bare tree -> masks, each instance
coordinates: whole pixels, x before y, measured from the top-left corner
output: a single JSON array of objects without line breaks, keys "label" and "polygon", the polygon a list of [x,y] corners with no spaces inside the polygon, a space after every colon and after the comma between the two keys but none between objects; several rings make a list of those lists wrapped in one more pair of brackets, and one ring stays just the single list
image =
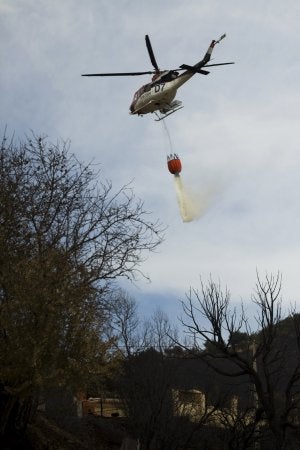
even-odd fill
[{"label": "bare tree", "polygon": [[0,429],[3,436],[9,427],[13,429],[14,421],[20,416],[19,405],[25,405],[40,390],[53,385],[79,385],[102,362],[110,343],[100,340],[105,320],[103,296],[112,287],[111,281],[119,277],[134,278],[141,273],[140,265],[147,253],[155,249],[162,239],[162,229],[160,223],[150,221],[141,201],[135,198],[130,186],[125,186],[115,191],[109,181],[100,181],[100,175],[93,166],[80,163],[69,151],[69,144],[62,142],[53,145],[46,138],[33,136],[18,144],[13,140],[3,139],[0,150],[0,335],[1,347],[0,358],[1,418]]},{"label": "bare tree", "polygon": [[216,421],[225,431],[223,434],[223,442],[227,444],[228,448],[232,450],[246,450],[255,447],[258,442],[256,439],[257,435],[256,431],[258,423],[255,419],[256,409],[254,405],[248,406],[242,409],[227,408],[223,408],[217,411],[216,416]]},{"label": "bare tree", "polygon": [[[239,380],[253,387],[252,406],[255,410],[252,416],[252,432],[268,429],[273,437],[273,448],[293,448],[284,446],[299,438],[299,422],[296,418],[300,405],[299,387],[300,375],[299,350],[299,316],[294,311],[289,318],[294,324],[287,334],[281,333],[281,324],[283,317],[281,307],[281,274],[276,275],[267,276],[263,280],[257,275],[256,291],[253,300],[257,308],[257,329],[255,333],[251,332],[246,315],[242,306],[239,315],[236,309],[231,309],[230,302],[230,295],[227,289],[223,292],[220,285],[210,280],[206,287],[202,282],[200,291],[193,289],[187,295],[183,305],[184,316],[182,321],[185,331],[193,339],[193,349],[186,348],[190,353],[202,358],[216,373],[234,380]],[[247,338],[237,344],[234,338],[237,333],[243,333],[242,336]]]},{"label": "bare tree", "polygon": [[177,341],[178,337],[178,332],[176,327],[171,324],[169,319],[166,313],[161,309],[157,308],[152,315],[148,323],[149,327],[149,333],[151,337],[149,344],[159,352],[163,353],[171,347]]},{"label": "bare tree", "polygon": [[138,305],[137,301],[122,289],[116,289],[107,296],[106,308],[108,313],[108,318],[106,330],[106,336],[113,341],[115,347],[123,357],[129,357],[142,351],[152,348],[163,353],[171,347],[177,338],[177,331],[176,327],[172,326],[166,313],[159,308],[155,310],[149,319],[144,319],[139,316]]},{"label": "bare tree", "polygon": [[138,314],[138,306],[136,300],[122,289],[117,289],[108,294],[106,305],[106,309],[108,313],[108,319],[105,330],[107,338],[111,339],[114,346],[123,358],[131,356],[149,347],[150,332],[148,323],[143,323]]}]

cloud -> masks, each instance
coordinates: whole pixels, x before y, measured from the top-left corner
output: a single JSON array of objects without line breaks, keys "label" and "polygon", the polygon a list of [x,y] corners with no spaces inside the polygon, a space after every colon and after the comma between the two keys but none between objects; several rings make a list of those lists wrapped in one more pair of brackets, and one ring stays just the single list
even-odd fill
[{"label": "cloud", "polygon": [[[30,129],[48,135],[51,140],[71,138],[71,148],[81,160],[100,163],[102,177],[111,179],[116,188],[131,181],[136,194],[144,200],[145,207],[168,226],[165,242],[157,253],[150,256],[142,268],[152,279],[151,285],[140,282],[137,294],[181,296],[189,286],[197,283],[199,275],[220,277],[237,296],[250,292],[255,279],[255,270],[283,270],[289,297],[297,297],[300,288],[297,270],[299,259],[299,169],[300,163],[298,123],[299,98],[298,89],[300,65],[298,55],[300,40],[297,24],[300,7],[292,0],[272,2],[272,6],[257,0],[242,3],[232,0],[225,3],[217,0],[205,3],[194,0],[185,3],[178,0],[129,2],[125,0],[113,2],[90,0],[75,5],[72,0],[61,1],[1,0],[0,50],[3,63],[0,75],[0,124],[22,138]],[[175,152],[179,153],[183,165],[182,176],[186,190],[193,192],[205,212],[200,219],[184,224],[179,214],[172,176],[167,172],[166,159],[169,149],[163,129],[151,116],[133,117],[127,113],[133,94],[149,78],[85,79],[79,75],[88,71],[149,70],[151,66],[143,35],[149,34],[159,65],[163,68],[174,68],[183,63],[193,64],[203,56],[211,39],[220,36],[225,31],[228,37],[214,50],[214,62],[235,61],[236,65],[212,68],[208,77],[197,75],[179,90],[177,98],[183,101],[184,108],[166,120]]]}]

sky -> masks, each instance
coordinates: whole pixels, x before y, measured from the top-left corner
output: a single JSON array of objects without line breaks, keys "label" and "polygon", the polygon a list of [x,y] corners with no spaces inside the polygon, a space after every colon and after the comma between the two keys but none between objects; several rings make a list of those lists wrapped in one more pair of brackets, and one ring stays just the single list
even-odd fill
[{"label": "sky", "polygon": [[[300,35],[299,31],[300,3],[296,0],[209,0],[151,0],[87,0],[83,2],[71,0],[0,0],[0,129],[21,139],[33,131],[37,134],[47,135],[50,141],[71,140],[71,149],[81,161],[100,163],[102,178],[111,180],[116,189],[130,182],[137,197],[142,199],[146,210],[151,211],[153,220],[158,219],[167,227],[163,244],[140,267],[152,282],[141,278],[135,282],[122,285],[137,302],[143,314],[149,315],[158,307],[166,312],[173,321],[181,312],[180,302],[191,287],[197,288],[211,277],[230,290],[233,303],[243,301],[250,311],[257,271],[262,275],[281,272],[283,279],[283,300],[285,308],[300,300],[300,169],[299,115],[300,99]],[[171,140],[171,149],[164,127],[150,114],[140,117],[128,115],[134,91],[149,81],[149,76],[108,78],[82,78],[83,73],[153,70],[145,44],[145,34],[149,36],[160,69],[173,69],[183,64],[194,64],[202,59],[212,39],[218,39],[224,32],[227,37],[213,50],[214,63],[234,61],[235,65],[211,68],[209,76],[196,75],[178,90],[176,99],[183,102],[184,108],[167,118],[166,123]],[[190,222],[183,222],[177,201],[173,176],[167,171],[166,156],[171,150],[179,154],[182,162],[181,181],[199,209],[198,218]]]}]

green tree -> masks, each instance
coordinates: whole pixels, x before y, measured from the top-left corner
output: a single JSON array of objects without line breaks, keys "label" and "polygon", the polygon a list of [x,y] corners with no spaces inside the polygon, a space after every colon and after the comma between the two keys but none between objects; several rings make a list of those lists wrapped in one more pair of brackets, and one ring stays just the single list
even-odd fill
[{"label": "green tree", "polygon": [[25,428],[38,393],[51,386],[82,386],[89,373],[98,369],[111,342],[103,340],[103,326],[106,319],[104,298],[113,287],[112,281],[119,277],[134,278],[141,273],[140,265],[146,252],[154,250],[162,240],[162,228],[158,222],[152,223],[140,200],[136,199],[130,187],[126,186],[115,192],[110,182],[101,182],[99,174],[93,166],[81,164],[69,150],[68,143],[60,142],[53,144],[44,138],[34,136],[17,144],[4,138],[0,150],[0,398],[0,436],[15,434]]}]

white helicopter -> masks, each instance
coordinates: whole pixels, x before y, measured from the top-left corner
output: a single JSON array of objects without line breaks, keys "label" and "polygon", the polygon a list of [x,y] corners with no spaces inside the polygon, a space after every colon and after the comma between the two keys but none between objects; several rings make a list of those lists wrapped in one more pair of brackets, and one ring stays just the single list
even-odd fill
[{"label": "white helicopter", "polygon": [[[157,117],[157,121],[161,120],[182,108],[182,102],[174,99],[177,93],[177,89],[190,79],[196,72],[205,75],[210,73],[202,68],[217,66],[235,64],[232,62],[209,64],[214,46],[222,40],[227,34],[223,34],[218,40],[213,40],[202,60],[192,66],[183,63],[178,69],[161,71],[158,66],[153,52],[149,36],[145,35],[146,44],[151,62],[155,70],[153,71],[114,73],[104,73],[84,74],[81,76],[131,76],[149,74],[153,74],[152,81],[142,86],[139,90],[135,92],[133,100],[130,106],[130,114],[143,116],[142,115],[154,112]],[[179,74],[180,70],[184,73]]]}]

